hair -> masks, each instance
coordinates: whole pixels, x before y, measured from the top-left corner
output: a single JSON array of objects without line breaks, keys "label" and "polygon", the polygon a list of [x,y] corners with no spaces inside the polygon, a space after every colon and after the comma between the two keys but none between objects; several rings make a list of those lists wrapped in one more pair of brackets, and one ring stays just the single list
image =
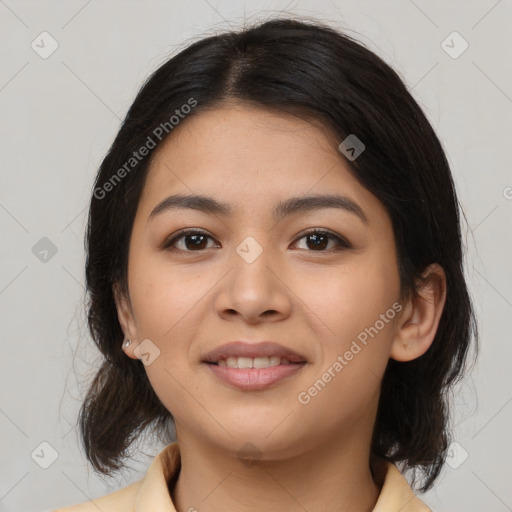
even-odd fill
[{"label": "hair", "polygon": [[[121,348],[124,336],[117,316],[114,289],[128,297],[127,275],[129,242],[136,212],[153,154],[173,131],[168,120],[179,111],[190,111],[187,118],[205,109],[219,108],[231,101],[285,113],[311,121],[320,121],[340,142],[353,133],[365,144],[365,151],[355,160],[345,160],[354,177],[383,203],[391,218],[397,251],[402,295],[417,294],[426,266],[435,262],[442,266],[446,274],[447,298],[434,341],[424,355],[410,362],[389,361],[383,378],[370,453],[411,470],[415,478],[418,469],[424,480],[421,492],[432,487],[445,462],[449,440],[449,390],[463,376],[472,337],[477,344],[477,326],[464,275],[459,205],[448,161],[434,130],[396,72],[362,43],[316,20],[276,18],[234,31],[208,36],[189,45],[158,68],[141,87],[99,169],[91,198],[85,242],[88,329],[103,358],[87,394],[79,415],[81,438],[87,457],[95,470],[106,475],[120,469],[132,443],[147,429],[170,441],[169,427],[174,419],[153,391],[141,361],[127,358]],[[130,160],[151,139],[155,145],[144,159]],[[193,110],[182,107],[196,102]]]}]

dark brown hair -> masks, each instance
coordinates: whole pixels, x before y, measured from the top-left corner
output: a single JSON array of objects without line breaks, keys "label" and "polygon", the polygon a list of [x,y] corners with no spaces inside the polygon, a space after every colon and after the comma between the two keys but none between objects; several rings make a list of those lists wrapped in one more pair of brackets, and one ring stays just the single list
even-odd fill
[{"label": "dark brown hair", "polygon": [[[389,361],[383,380],[371,452],[415,471],[419,468],[424,478],[423,491],[431,488],[444,463],[449,439],[448,390],[462,376],[471,339],[477,340],[476,324],[464,276],[459,207],[447,158],[434,130],[396,72],[361,43],[315,20],[274,19],[241,30],[202,38],[165,62],[142,86],[98,172],[91,200],[86,237],[86,272],[88,323],[91,336],[104,358],[80,411],[80,428],[86,455],[96,470],[106,475],[121,468],[132,442],[147,430],[160,434],[162,441],[171,441],[172,416],[153,391],[141,361],[129,359],[122,351],[123,332],[118,321],[113,292],[114,285],[128,297],[127,282],[128,248],[135,214],[154,151],[172,131],[169,119],[184,105],[196,102],[188,117],[203,109],[221,106],[225,100],[236,100],[320,121],[342,141],[353,133],[367,146],[358,159],[346,162],[356,178],[383,203],[392,218],[403,294],[415,293],[423,270],[434,261],[443,267],[447,280],[447,297],[437,334],[427,353],[411,362]],[[147,144],[149,136],[157,143],[147,156],[128,168],[126,164],[141,147]],[[155,135],[156,127],[167,126],[160,141]]]}]

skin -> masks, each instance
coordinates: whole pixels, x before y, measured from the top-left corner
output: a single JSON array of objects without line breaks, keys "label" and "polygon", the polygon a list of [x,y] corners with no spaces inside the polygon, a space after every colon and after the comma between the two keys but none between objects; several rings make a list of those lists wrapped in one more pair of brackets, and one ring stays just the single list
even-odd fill
[{"label": "skin", "polygon": [[[243,104],[226,104],[222,108],[200,112],[181,122],[155,154],[138,208],[131,236],[128,275],[129,298],[117,295],[118,315],[126,337],[134,341],[124,352],[136,360],[138,345],[148,338],[161,353],[145,368],[153,389],[174,418],[182,462],[178,480],[170,490],[176,510],[289,511],[371,511],[381,491],[370,470],[370,445],[382,379],[389,357],[406,362],[423,354],[433,341],[446,296],[443,268],[432,264],[418,298],[401,299],[396,249],[390,217],[381,202],[357,182],[337,148],[339,142],[319,125]],[[292,377],[261,391],[235,390],[219,380],[202,361],[206,352],[233,340],[272,340],[305,355],[308,363]],[[298,393],[308,390],[366,328],[371,326],[398,301],[403,308],[307,405],[298,402]],[[276,222],[271,215],[274,204],[291,197],[315,194],[341,194],[359,205],[368,222],[343,209],[329,208],[296,213]],[[236,212],[232,217],[190,209],[168,210],[148,221],[152,209],[166,197],[175,194],[203,194],[229,204]],[[200,228],[209,234],[198,250],[189,236],[175,242],[174,251],[161,245],[182,228]],[[254,237],[264,252],[250,264],[235,251],[247,236]],[[303,230],[320,227],[346,239],[352,247],[340,246],[336,239],[321,239],[320,249]],[[239,452],[249,441],[259,460],[249,465]]]}]

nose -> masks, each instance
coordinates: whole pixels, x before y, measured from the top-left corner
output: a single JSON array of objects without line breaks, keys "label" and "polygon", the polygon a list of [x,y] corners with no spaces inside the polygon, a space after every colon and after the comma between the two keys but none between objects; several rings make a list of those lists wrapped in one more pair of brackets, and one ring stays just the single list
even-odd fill
[{"label": "nose", "polygon": [[242,319],[246,324],[255,324],[263,322],[275,322],[287,318],[290,314],[292,304],[291,299],[292,292],[283,278],[283,273],[275,265],[271,265],[272,258],[271,251],[263,250],[259,256],[253,261],[244,258],[243,252],[235,253],[230,263],[233,263],[233,267],[221,282],[218,293],[215,298],[214,305],[217,314],[226,320]]}]

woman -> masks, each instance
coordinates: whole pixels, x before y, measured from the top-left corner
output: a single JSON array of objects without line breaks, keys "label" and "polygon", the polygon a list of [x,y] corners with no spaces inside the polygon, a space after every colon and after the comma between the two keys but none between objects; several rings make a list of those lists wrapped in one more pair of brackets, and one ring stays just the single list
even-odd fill
[{"label": "woman", "polygon": [[154,460],[144,479],[103,498],[61,511],[123,511],[304,510],[411,511],[430,510],[416,495],[400,471],[409,470],[422,481],[420,492],[432,487],[443,466],[449,441],[447,390],[462,376],[470,342],[477,332],[463,271],[459,208],[449,166],[436,134],[396,73],[376,55],[351,38],[317,22],[277,19],[238,31],[199,40],[162,65],[142,87],[97,175],[89,215],[86,270],[90,332],[104,359],[81,410],[80,425],[86,456],[96,470],[106,475],[121,468],[132,444],[147,429],[154,429],[168,445]]}]

